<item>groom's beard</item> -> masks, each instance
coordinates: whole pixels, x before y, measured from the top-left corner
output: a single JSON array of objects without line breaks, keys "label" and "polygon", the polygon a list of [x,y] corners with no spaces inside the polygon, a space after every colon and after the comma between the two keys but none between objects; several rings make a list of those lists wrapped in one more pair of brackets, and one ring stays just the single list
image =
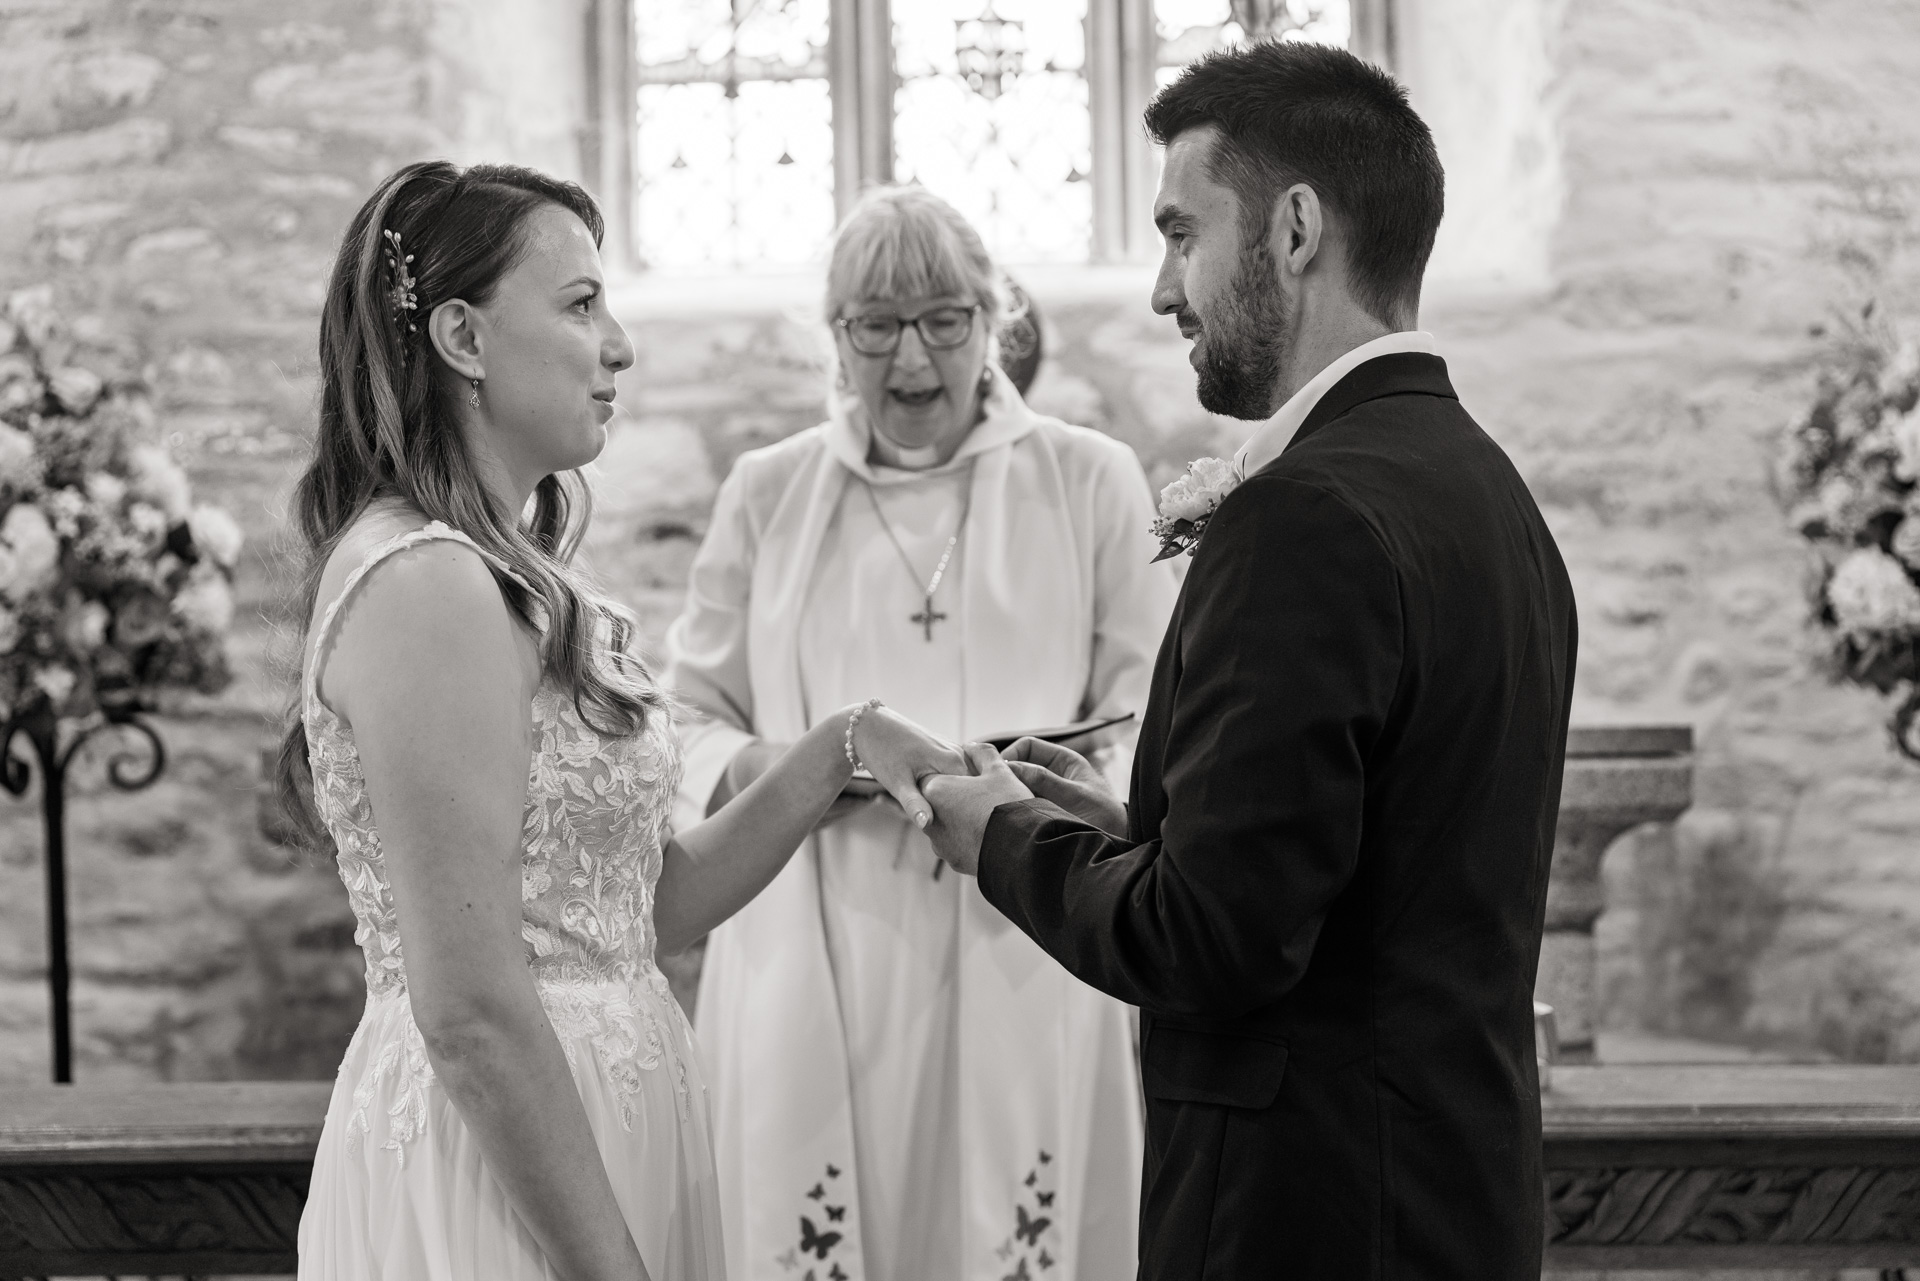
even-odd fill
[{"label": "groom's beard", "polygon": [[1244,248],[1231,286],[1217,313],[1202,323],[1197,398],[1206,410],[1245,420],[1269,418],[1275,407],[1272,403],[1290,333],[1279,289],[1276,265],[1264,238]]}]

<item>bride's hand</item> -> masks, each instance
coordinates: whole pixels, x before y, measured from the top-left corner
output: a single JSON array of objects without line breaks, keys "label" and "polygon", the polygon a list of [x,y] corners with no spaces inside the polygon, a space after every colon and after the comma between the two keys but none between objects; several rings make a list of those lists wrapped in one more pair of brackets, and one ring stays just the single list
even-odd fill
[{"label": "bride's hand", "polygon": [[861,714],[853,731],[854,749],[861,762],[922,831],[932,819],[932,810],[919,789],[919,779],[931,774],[970,774],[967,758],[958,747],[927,732],[919,726],[882,705],[875,706]]}]

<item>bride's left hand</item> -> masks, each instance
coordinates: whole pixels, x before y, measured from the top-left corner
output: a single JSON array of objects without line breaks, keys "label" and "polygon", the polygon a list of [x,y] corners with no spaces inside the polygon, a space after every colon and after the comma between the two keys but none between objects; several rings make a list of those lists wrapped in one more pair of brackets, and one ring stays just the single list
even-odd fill
[{"label": "bride's left hand", "polygon": [[918,784],[927,775],[949,773],[968,774],[970,770],[967,757],[957,746],[939,738],[881,704],[862,714],[854,730],[854,749],[862,763],[920,829],[925,830],[934,815]]}]

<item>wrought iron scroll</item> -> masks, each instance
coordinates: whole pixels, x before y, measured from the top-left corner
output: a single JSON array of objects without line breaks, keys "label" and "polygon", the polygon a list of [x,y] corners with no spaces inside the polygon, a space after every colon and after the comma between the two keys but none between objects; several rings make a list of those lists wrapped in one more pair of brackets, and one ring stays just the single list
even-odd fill
[{"label": "wrought iron scroll", "polygon": [[1888,726],[1897,749],[1911,760],[1920,761],[1920,682],[1910,686],[1908,692],[1891,717]]},{"label": "wrought iron scroll", "polygon": [[[56,1083],[72,1082],[70,975],[66,892],[65,789],[67,771],[77,752],[103,729],[127,730],[145,740],[144,751],[123,747],[109,755],[105,772],[110,785],[122,791],[138,791],[153,784],[164,770],[166,759],[164,741],[135,707],[107,708],[100,719],[85,723],[63,722],[43,703],[10,719],[0,731],[0,785],[16,797],[26,794],[36,768],[40,777],[46,872],[48,965],[53,1078]],[[20,753],[30,748],[31,758]]]}]

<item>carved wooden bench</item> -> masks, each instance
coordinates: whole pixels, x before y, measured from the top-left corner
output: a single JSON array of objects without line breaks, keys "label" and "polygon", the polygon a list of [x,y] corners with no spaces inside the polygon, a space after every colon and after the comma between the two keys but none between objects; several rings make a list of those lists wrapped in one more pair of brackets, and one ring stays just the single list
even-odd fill
[{"label": "carved wooden bench", "polygon": [[[1717,1066],[1556,1067],[1544,1108],[1549,1199],[1548,1266],[1554,1268],[1892,1267],[1920,1263],[1920,1068]],[[329,1084],[246,1083],[127,1087],[34,1087],[0,1090],[0,1276],[292,1272],[298,1220]]]}]

